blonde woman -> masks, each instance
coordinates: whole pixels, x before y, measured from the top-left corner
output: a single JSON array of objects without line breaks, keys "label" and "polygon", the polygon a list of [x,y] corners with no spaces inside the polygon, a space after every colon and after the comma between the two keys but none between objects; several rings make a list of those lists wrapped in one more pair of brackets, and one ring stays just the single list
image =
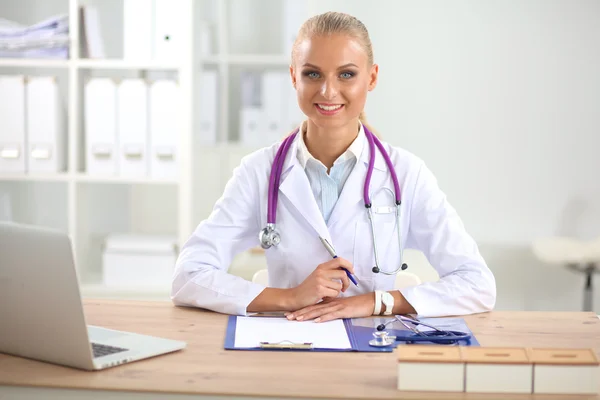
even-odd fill
[{"label": "blonde woman", "polygon": [[[379,67],[374,62],[372,47],[367,29],[358,19],[343,13],[328,12],[311,18],[303,24],[293,48],[290,68],[291,84],[296,88],[298,104],[307,118],[299,129],[282,141],[244,157],[207,220],[201,222],[180,252],[172,285],[172,299],[175,304],[200,307],[223,313],[242,315],[250,312],[285,311],[288,319],[320,322],[338,318],[415,313],[421,316],[459,315],[489,311],[494,307],[496,296],[495,279],[461,221],[423,161],[407,151],[380,141],[362,115],[368,92],[376,88]],[[440,280],[398,290],[394,289],[395,274],[403,268],[402,251],[405,247],[422,250],[439,274]],[[260,245],[266,249],[269,280],[268,288],[227,273],[235,254]]]}]

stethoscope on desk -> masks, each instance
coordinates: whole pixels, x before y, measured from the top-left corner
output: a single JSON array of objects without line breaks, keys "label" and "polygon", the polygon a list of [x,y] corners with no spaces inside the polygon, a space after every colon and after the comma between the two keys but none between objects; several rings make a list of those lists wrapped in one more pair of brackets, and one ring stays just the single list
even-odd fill
[{"label": "stethoscope on desk", "polygon": [[[379,139],[374,135],[363,125],[365,135],[369,144],[370,157],[363,191],[364,203],[367,210],[371,228],[375,265],[371,270],[375,273],[381,273],[387,275],[396,275],[400,270],[404,270],[408,267],[403,261],[400,218],[401,195],[399,182],[392,162]],[[378,253],[375,237],[374,217],[372,208],[372,204],[369,195],[369,189],[372,173],[374,168],[375,146],[377,147],[385,160],[394,184],[396,216],[397,236],[400,255],[400,265],[392,271],[385,271],[380,268]],[[276,228],[276,208],[278,196],[280,180],[284,162],[291,144],[299,131],[298,129],[286,138],[280,146],[277,152],[271,169],[268,190],[267,225],[259,233],[259,238],[262,248],[267,249],[280,243],[281,237]]]},{"label": "stethoscope on desk", "polygon": [[[384,323],[378,325],[373,333],[374,339],[368,342],[371,346],[380,347],[385,347],[394,345],[398,341],[402,341],[408,344],[417,343],[427,343],[451,345],[456,344],[461,340],[466,340],[471,338],[471,334],[464,332],[443,330],[417,320],[403,316],[398,315]],[[409,333],[403,333],[392,336],[384,330],[388,324],[395,321],[399,322],[408,329]],[[421,325],[433,329],[432,331],[420,331],[415,327]]]}]

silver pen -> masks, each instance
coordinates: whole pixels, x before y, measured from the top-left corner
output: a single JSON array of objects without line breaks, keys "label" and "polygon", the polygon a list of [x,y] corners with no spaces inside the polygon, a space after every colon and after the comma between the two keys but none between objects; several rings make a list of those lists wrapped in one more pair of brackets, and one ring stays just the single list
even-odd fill
[{"label": "silver pen", "polygon": [[[331,256],[334,259],[338,257],[335,251],[329,242],[324,238],[320,236],[319,237],[324,246]],[[358,282],[357,281],[347,269],[343,267],[341,267],[346,273],[346,274],[351,281],[357,286],[358,286]]]}]

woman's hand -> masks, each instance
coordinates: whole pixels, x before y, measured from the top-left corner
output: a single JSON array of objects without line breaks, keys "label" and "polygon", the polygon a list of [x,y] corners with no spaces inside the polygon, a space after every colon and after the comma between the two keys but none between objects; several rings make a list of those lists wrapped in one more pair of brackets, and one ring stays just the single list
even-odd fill
[{"label": "woman's hand", "polygon": [[341,318],[357,318],[370,316],[373,314],[375,303],[375,293],[369,293],[361,295],[344,298],[339,298],[327,299],[318,304],[308,306],[296,311],[290,313],[286,313],[287,319],[302,321],[314,319],[317,322],[323,322]]},{"label": "woman's hand", "polygon": [[319,265],[299,286],[288,290],[291,301],[292,307],[287,309],[297,310],[315,304],[325,298],[334,298],[338,296],[340,292],[345,292],[350,283],[345,271],[341,267],[346,268],[350,273],[354,274],[354,270],[352,264],[348,261],[339,257]]}]

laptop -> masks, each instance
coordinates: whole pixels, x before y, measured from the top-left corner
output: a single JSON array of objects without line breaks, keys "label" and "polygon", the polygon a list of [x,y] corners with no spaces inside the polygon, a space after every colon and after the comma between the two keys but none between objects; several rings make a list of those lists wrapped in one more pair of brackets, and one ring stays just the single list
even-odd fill
[{"label": "laptop", "polygon": [[41,227],[5,222],[0,222],[0,352],[86,370],[99,370],[179,350],[187,347],[185,342],[86,325],[84,313],[70,240],[66,233]]}]

